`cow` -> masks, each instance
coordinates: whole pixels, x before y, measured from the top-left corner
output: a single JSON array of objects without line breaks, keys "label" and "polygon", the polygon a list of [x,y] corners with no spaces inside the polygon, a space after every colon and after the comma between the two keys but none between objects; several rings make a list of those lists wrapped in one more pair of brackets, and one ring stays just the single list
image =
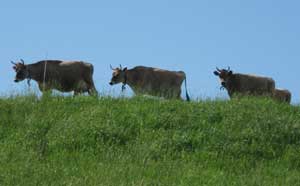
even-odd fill
[{"label": "cow", "polygon": [[44,92],[49,91],[53,89],[63,92],[69,92],[74,91],[74,95],[77,95],[86,92],[90,95],[98,95],[97,91],[94,85],[93,78],[93,64],[87,63],[80,61],[73,61],[67,62],[59,60],[44,60],[31,64],[26,64],[21,58],[21,61],[16,63],[12,61],[10,62],[14,65],[13,68],[15,70],[16,74],[14,82],[19,82],[28,79],[28,85],[31,79],[35,80],[38,84],[40,91]]},{"label": "cow", "polygon": [[280,102],[284,102],[290,104],[292,95],[290,91],[285,89],[275,89],[274,94],[274,99]]},{"label": "cow", "polygon": [[229,94],[230,98],[234,97],[234,95],[245,96],[245,95],[252,96],[263,96],[272,97],[275,89],[275,82],[272,78],[246,74],[234,73],[233,72],[230,68],[220,70],[218,67],[216,71],[214,71],[214,75],[218,76],[220,78],[221,84],[221,88],[225,88]]},{"label": "cow", "polygon": [[156,68],[141,66],[137,66],[131,69],[123,68],[120,64],[120,68],[113,68],[110,66],[113,71],[112,77],[110,83],[111,86],[116,84],[123,83],[122,90],[123,90],[127,84],[133,91],[136,95],[147,95],[169,99],[181,99],[180,94],[181,96],[181,87],[184,80],[185,82],[186,96],[186,100],[190,102],[190,98],[187,91],[186,74],[182,71],[170,71]]}]

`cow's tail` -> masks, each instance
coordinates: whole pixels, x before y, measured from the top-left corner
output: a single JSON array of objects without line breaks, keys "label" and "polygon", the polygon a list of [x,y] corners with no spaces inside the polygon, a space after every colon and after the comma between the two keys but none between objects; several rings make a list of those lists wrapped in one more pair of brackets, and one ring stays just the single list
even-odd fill
[{"label": "cow's tail", "polygon": [[287,98],[286,97],[286,102],[290,104],[291,102],[292,95],[291,92],[288,91]]},{"label": "cow's tail", "polygon": [[93,78],[94,71],[94,67],[91,63],[90,65],[90,78],[89,76],[90,83],[90,87],[91,85],[89,92],[90,95],[93,95],[98,96],[98,92],[95,86]]},{"label": "cow's tail", "polygon": [[91,63],[90,65],[90,69],[92,77],[94,73],[94,67]]},{"label": "cow's tail", "polygon": [[189,103],[190,101],[190,97],[188,93],[187,86],[187,79],[185,75],[185,80],[184,78],[185,84],[186,95],[186,99]]}]

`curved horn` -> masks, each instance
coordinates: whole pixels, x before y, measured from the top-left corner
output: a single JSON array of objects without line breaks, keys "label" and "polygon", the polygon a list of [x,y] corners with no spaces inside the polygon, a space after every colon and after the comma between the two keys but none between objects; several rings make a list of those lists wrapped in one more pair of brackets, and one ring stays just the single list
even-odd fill
[{"label": "curved horn", "polygon": [[230,71],[231,70],[229,66],[228,67],[228,71]]},{"label": "curved horn", "polygon": [[120,70],[122,70],[122,65],[120,63]]},{"label": "curved horn", "polygon": [[11,61],[11,62],[13,65],[17,65],[15,62]]},{"label": "curved horn", "polygon": [[112,66],[110,63],[110,66],[111,70],[115,70]]},{"label": "curved horn", "polygon": [[221,71],[217,66],[216,69],[218,72],[222,72]]},{"label": "curved horn", "polygon": [[21,61],[24,66],[25,64],[25,63],[23,59],[20,59],[20,61]]}]

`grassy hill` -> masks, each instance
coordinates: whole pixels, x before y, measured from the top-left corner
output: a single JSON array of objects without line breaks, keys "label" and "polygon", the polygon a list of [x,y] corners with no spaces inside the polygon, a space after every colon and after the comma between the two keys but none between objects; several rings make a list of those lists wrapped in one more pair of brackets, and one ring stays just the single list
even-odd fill
[{"label": "grassy hill", "polygon": [[124,99],[81,97],[72,98],[54,97],[45,97],[40,100],[33,96],[27,96],[7,99],[0,99],[0,185],[114,185],[118,186],[125,185],[225,185],[300,185],[300,107],[279,104],[270,100],[249,98],[240,100],[226,101],[202,101],[189,103],[180,101],[168,101],[142,98]]}]

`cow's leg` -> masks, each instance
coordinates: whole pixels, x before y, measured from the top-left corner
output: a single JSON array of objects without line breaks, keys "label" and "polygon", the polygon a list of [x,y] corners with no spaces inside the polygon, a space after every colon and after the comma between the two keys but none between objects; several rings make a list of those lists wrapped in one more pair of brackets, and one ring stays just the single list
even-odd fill
[{"label": "cow's leg", "polygon": [[74,90],[74,94],[73,95],[74,97],[77,96],[81,95],[83,92],[84,91],[78,90]]},{"label": "cow's leg", "polygon": [[177,95],[175,95],[176,97],[176,99],[184,100],[181,98],[181,90],[180,88],[177,92]]},{"label": "cow's leg", "polygon": [[45,97],[50,97],[52,93],[52,90],[50,88],[45,85],[41,83],[38,84],[40,90],[42,93],[42,98]]},{"label": "cow's leg", "polygon": [[50,90],[43,90],[42,93],[42,99],[48,98],[51,97],[52,91]]},{"label": "cow's leg", "polygon": [[92,78],[90,78],[85,81],[87,85],[87,90],[89,95],[94,96],[98,96],[98,93],[96,89]]},{"label": "cow's leg", "polygon": [[176,90],[178,89],[170,89],[166,91],[166,94],[165,94],[168,99],[171,99],[182,100],[181,95],[181,89]]},{"label": "cow's leg", "polygon": [[94,88],[90,88],[92,89],[88,89],[88,94],[91,96],[98,96],[98,93],[96,89]]},{"label": "cow's leg", "polygon": [[94,85],[95,84],[93,84],[89,86],[88,89],[88,94],[92,96],[98,96],[98,93]]}]

